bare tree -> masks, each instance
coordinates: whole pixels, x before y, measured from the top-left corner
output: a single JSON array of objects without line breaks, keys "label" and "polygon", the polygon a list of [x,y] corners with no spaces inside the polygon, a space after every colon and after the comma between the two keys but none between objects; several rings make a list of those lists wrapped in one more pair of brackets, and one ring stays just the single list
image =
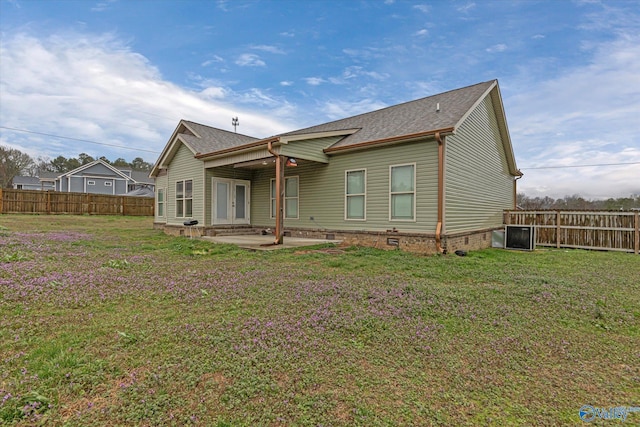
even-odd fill
[{"label": "bare tree", "polygon": [[34,163],[32,158],[28,154],[24,153],[19,150],[0,145],[0,187],[10,187],[14,178],[22,173],[27,171],[32,164]]}]

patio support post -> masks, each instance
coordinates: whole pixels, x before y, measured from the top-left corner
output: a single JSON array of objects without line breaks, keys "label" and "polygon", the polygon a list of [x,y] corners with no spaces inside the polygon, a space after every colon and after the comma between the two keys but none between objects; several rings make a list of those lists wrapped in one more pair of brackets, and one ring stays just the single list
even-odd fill
[{"label": "patio support post", "polygon": [[284,228],[284,183],[285,183],[284,176],[284,160],[282,156],[278,156],[276,160],[276,182],[275,184],[277,193],[276,204],[276,239],[274,243],[277,245],[283,244]]},{"label": "patio support post", "polygon": [[283,244],[283,240],[284,234],[283,230],[284,226],[284,180],[284,158],[277,153],[273,151],[272,141],[269,141],[267,149],[276,159],[276,168],[275,191],[277,192],[276,201],[276,216],[275,239],[274,244],[277,245]]}]

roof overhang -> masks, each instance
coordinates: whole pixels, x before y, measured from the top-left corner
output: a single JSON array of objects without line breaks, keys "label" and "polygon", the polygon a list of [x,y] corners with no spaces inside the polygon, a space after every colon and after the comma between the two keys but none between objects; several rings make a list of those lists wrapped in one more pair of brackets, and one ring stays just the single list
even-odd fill
[{"label": "roof overhang", "polygon": [[331,147],[324,149],[325,154],[335,154],[376,147],[380,147],[390,145],[420,140],[431,137],[435,137],[436,133],[439,133],[443,136],[454,133],[454,128],[448,127],[450,128],[436,129],[423,132],[401,135],[377,140],[367,141],[351,145]]}]

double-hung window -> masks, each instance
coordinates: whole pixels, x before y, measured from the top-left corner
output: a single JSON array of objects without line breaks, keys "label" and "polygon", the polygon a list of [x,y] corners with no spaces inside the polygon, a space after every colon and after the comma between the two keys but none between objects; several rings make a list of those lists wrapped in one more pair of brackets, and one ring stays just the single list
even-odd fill
[{"label": "double-hung window", "polygon": [[193,184],[193,180],[184,180],[176,182],[176,217],[192,217],[192,204]]},{"label": "double-hung window", "polygon": [[[293,177],[285,177],[284,213],[284,218],[289,219],[299,219],[299,180],[297,176]],[[271,218],[275,218],[276,214],[276,202],[277,192],[275,183],[276,179],[271,179],[270,195],[271,203]]]},{"label": "double-hung window", "polygon": [[164,217],[164,190],[165,189],[161,188],[157,190],[157,217]]},{"label": "double-hung window", "polygon": [[407,164],[403,165],[390,166],[390,220],[396,220],[415,221],[415,164]]},{"label": "double-hung window", "polygon": [[348,220],[366,220],[366,169],[361,169],[359,170],[349,170],[345,172],[345,218]]}]

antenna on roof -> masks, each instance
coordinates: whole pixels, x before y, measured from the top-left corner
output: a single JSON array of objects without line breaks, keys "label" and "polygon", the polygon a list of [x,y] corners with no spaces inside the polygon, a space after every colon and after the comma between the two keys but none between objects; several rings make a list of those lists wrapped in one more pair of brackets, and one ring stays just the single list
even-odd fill
[{"label": "antenna on roof", "polygon": [[236,132],[236,127],[239,126],[239,120],[237,116],[234,118],[232,118],[232,124],[234,128],[234,132]]}]

